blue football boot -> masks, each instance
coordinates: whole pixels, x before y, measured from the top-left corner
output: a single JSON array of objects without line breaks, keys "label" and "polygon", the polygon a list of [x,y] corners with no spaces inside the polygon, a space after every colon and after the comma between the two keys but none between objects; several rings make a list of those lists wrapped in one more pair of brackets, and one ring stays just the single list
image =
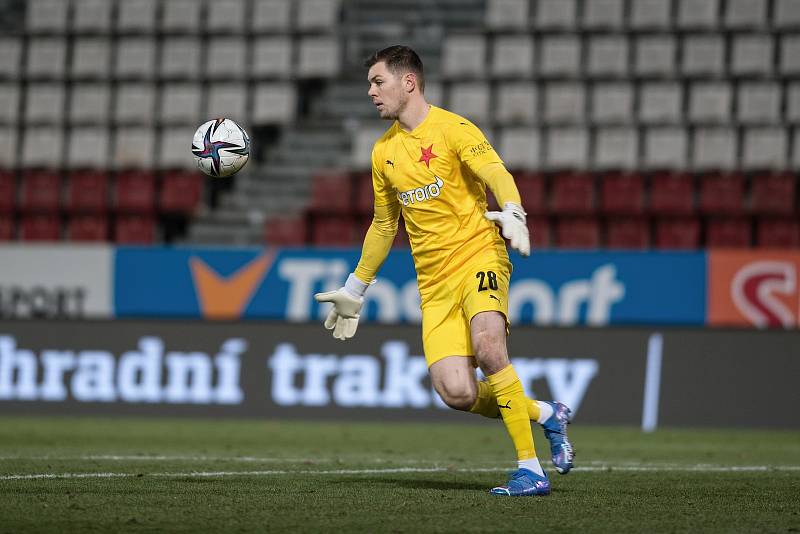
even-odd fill
[{"label": "blue football boot", "polygon": [[544,401],[553,408],[553,415],[545,421],[543,425],[544,433],[550,444],[553,465],[559,474],[566,474],[572,469],[575,452],[567,436],[567,426],[570,422],[571,416],[571,410],[565,405],[559,402]]},{"label": "blue football boot", "polygon": [[509,482],[505,485],[496,487],[491,489],[490,493],[494,495],[505,496],[544,496],[550,494],[550,484],[547,476],[540,476],[530,470],[521,468],[511,474]]}]

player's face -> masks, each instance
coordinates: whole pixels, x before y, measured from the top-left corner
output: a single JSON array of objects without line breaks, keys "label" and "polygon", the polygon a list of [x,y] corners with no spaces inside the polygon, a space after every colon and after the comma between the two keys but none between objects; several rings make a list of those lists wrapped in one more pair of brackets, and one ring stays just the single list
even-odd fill
[{"label": "player's face", "polygon": [[381,118],[389,120],[396,120],[401,112],[404,108],[408,99],[408,93],[404,90],[403,77],[395,75],[386,66],[385,62],[378,62],[369,69],[368,75],[369,87],[368,95],[378,110]]}]

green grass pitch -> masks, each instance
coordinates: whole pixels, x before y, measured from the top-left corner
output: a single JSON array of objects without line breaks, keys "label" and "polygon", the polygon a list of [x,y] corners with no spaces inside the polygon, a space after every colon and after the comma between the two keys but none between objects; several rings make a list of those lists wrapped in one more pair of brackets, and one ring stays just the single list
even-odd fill
[{"label": "green grass pitch", "polygon": [[[569,532],[800,532],[800,433],[785,431],[725,430],[660,430],[650,435],[631,428],[584,427],[573,424],[570,432],[577,449],[576,470],[564,477],[549,469],[554,493],[544,498],[505,498],[490,496],[487,489],[503,481],[515,455],[501,423],[487,420],[469,424],[370,423],[108,418],[34,418],[4,417],[0,419],[0,533],[37,532]],[[540,457],[549,461],[545,438],[537,428],[536,435]]]}]

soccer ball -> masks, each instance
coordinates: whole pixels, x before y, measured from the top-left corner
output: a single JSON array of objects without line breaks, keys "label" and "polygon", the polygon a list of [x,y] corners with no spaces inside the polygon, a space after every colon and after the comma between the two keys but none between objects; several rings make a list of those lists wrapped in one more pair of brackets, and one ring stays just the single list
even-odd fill
[{"label": "soccer ball", "polygon": [[199,170],[212,177],[225,177],[233,175],[241,169],[249,159],[250,141],[248,134],[239,125],[229,118],[217,118],[201,125],[195,132],[192,143],[192,152]]}]

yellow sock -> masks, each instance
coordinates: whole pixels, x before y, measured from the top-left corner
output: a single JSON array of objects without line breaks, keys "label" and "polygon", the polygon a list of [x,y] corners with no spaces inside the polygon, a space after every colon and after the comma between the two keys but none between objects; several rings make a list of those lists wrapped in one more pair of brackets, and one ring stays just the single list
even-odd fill
[{"label": "yellow sock", "polygon": [[500,371],[487,377],[489,383],[495,395],[500,414],[517,451],[518,460],[526,460],[536,457],[528,409],[528,400],[525,396],[521,383],[512,365],[509,365]]},{"label": "yellow sock", "polygon": [[[485,381],[478,381],[478,390],[476,400],[473,406],[470,408],[470,412],[478,414],[488,418],[501,418],[496,397],[490,384]],[[525,397],[529,419],[536,422],[540,416],[541,411],[536,400]]]}]

